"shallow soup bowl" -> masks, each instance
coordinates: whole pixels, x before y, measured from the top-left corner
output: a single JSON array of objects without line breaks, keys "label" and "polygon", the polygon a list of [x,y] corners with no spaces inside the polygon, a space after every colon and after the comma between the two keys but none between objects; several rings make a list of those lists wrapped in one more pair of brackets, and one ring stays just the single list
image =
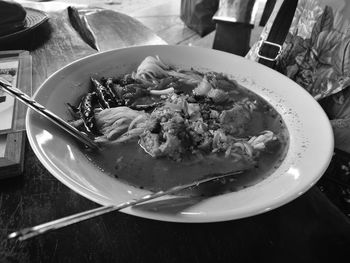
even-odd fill
[{"label": "shallow soup bowl", "polygon": [[[179,201],[171,195],[149,205],[124,209],[123,212],[137,216],[159,220],[178,222],[215,222],[242,218],[262,213],[283,205],[304,193],[317,182],[328,166],[333,152],[333,135],[328,118],[317,102],[302,88],[286,77],[262,65],[231,54],[214,50],[184,46],[140,46],[114,50],[96,54],[76,61],[57,71],[43,83],[34,95],[34,99],[64,119],[69,120],[71,116],[66,103],[76,104],[81,96],[88,92],[91,76],[111,76],[115,74],[125,74],[134,71],[143,59],[148,56],[159,56],[164,63],[174,66],[188,69],[192,68],[202,71],[210,71],[221,72],[233,77],[237,82],[260,96],[273,106],[276,111],[281,115],[289,133],[289,145],[287,153],[279,167],[269,176],[260,182],[240,190],[204,198],[183,198]],[[29,108],[26,121],[29,142],[36,155],[49,172],[64,184],[81,195],[102,205],[117,204],[139,197],[150,192],[130,185],[110,176],[89,161],[80,145],[70,136]]]}]

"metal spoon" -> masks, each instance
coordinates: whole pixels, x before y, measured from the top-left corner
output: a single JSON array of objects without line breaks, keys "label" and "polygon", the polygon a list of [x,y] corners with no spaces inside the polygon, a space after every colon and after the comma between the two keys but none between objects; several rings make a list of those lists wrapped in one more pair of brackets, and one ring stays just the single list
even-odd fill
[{"label": "metal spoon", "polygon": [[82,133],[74,127],[67,122],[62,119],[52,112],[50,111],[17,88],[13,87],[11,83],[4,79],[0,77],[0,86],[8,93],[34,110],[54,123],[66,131],[88,147],[93,149],[97,149],[98,145],[86,135]]},{"label": "metal spoon", "polygon": [[179,186],[174,187],[164,191],[161,191],[146,195],[138,199],[134,199],[115,206],[113,205],[99,207],[91,210],[86,211],[45,223],[36,226],[25,228],[16,232],[14,232],[8,235],[9,239],[16,238],[21,241],[31,238],[49,231],[57,229],[92,218],[98,216],[114,211],[118,211],[122,209],[136,205],[163,196],[173,194],[177,192],[204,184],[215,180],[219,180],[230,176],[242,173],[242,171],[235,171],[237,172],[232,172],[216,175],[187,184]]}]

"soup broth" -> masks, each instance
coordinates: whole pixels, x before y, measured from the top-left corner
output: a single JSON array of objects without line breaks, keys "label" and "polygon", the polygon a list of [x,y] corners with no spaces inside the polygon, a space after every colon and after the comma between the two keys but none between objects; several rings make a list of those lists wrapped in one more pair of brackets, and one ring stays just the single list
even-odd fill
[{"label": "soup broth", "polygon": [[[235,163],[228,159],[218,156],[207,156],[201,159],[181,162],[177,162],[167,159],[155,159],[143,151],[139,146],[135,140],[115,147],[107,148],[100,152],[87,153],[87,157],[96,165],[106,173],[126,183],[142,189],[157,191],[167,189],[171,187],[188,183],[210,176],[214,174],[229,172],[235,170],[239,171],[245,166],[241,163]],[[269,151],[262,153],[256,165],[242,173],[233,176],[224,181],[213,182],[191,190],[191,194],[196,195],[210,196],[238,190],[256,184],[270,175],[278,168],[286,153],[288,142],[285,132],[281,137],[284,141]],[[282,128],[282,124],[279,121],[268,118],[277,128]]]}]

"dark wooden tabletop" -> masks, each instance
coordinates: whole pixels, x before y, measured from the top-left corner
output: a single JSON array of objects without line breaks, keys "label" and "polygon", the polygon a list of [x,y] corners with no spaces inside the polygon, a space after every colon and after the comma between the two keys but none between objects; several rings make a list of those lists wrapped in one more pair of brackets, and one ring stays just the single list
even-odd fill
[{"label": "dark wooden tabletop", "polygon": [[[8,234],[21,228],[35,225],[99,206],[77,194],[56,179],[43,167],[27,143],[25,151],[25,168],[22,176],[0,181],[0,262],[183,262],[338,262],[349,259],[350,253],[350,221],[315,187],[288,204],[267,213],[243,219],[217,223],[186,224],[154,221],[116,212],[86,221],[21,242],[7,239]],[[35,89],[53,72],[74,60],[96,52],[125,46],[147,44],[164,44],[162,40],[149,30],[135,20],[125,15],[111,11],[80,8],[78,10],[46,4],[34,5],[47,11],[51,19],[23,38],[9,43],[0,43],[0,50],[13,49],[22,49],[29,50],[33,59],[33,88]],[[92,29],[93,37],[86,32],[79,16],[84,16]]]}]

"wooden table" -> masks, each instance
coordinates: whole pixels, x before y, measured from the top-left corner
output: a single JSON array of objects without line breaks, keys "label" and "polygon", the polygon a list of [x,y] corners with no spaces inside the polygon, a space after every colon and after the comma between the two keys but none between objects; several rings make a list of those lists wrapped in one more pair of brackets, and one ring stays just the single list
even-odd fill
[{"label": "wooden table", "polygon": [[[161,222],[140,218],[117,212],[102,216],[22,242],[9,240],[5,237],[11,232],[99,206],[69,189],[57,180],[42,166],[27,143],[25,151],[25,170],[23,176],[0,181],[0,262],[163,262],[338,262],[342,259],[348,260],[350,253],[350,224],[346,217],[315,187],[285,206],[260,215],[238,220],[216,223],[190,224]],[[34,5],[48,12],[50,17],[49,21],[27,36],[25,40],[2,46],[1,49],[28,49],[33,57],[33,87],[37,88],[50,74],[75,59],[97,52],[82,39],[69,21],[67,8],[52,2]],[[97,46],[102,50],[133,45],[165,43],[136,20],[122,14],[104,10],[80,10],[80,14],[87,14],[87,20],[95,33]]]}]

